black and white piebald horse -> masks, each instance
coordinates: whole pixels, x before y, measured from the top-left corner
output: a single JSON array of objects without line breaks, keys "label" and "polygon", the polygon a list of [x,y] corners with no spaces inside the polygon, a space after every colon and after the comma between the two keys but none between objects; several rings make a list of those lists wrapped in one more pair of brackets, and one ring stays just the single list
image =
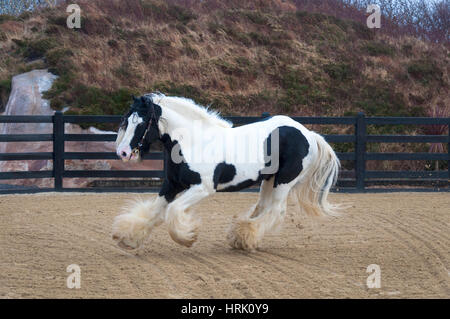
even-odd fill
[{"label": "black and white piebald horse", "polygon": [[147,152],[154,141],[161,140],[166,153],[165,176],[163,185],[156,200],[137,202],[125,213],[116,217],[113,224],[113,237],[122,248],[135,249],[142,245],[154,227],[167,222],[171,238],[178,243],[189,247],[196,241],[199,222],[190,207],[211,194],[224,191],[237,191],[262,181],[258,202],[247,212],[233,219],[227,238],[232,247],[251,251],[256,249],[264,235],[281,224],[286,212],[288,194],[292,193],[304,213],[317,216],[336,215],[336,207],[327,201],[329,190],[336,181],[340,164],[333,150],[323,137],[286,116],[274,116],[256,123],[235,127],[216,113],[196,104],[191,100],[179,97],[169,97],[157,92],[136,98],[121,124],[116,141],[118,156],[124,161],[138,161],[143,153]]}]

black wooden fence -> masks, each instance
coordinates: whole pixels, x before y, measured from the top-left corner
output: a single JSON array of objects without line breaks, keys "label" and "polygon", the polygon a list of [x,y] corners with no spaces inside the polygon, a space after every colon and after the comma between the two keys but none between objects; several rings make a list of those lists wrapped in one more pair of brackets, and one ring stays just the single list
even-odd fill
[{"label": "black wooden fence", "polygon": [[[370,190],[365,186],[375,180],[383,182],[408,181],[432,181],[448,183],[450,176],[450,135],[418,135],[413,136],[399,135],[367,135],[367,125],[450,125],[450,118],[379,117],[366,117],[361,113],[354,117],[294,117],[295,120],[303,124],[338,125],[349,125],[354,127],[354,134],[344,135],[323,135],[329,143],[354,143],[354,152],[337,153],[340,160],[355,161],[354,171],[342,172],[336,191],[364,192]],[[132,189],[126,188],[63,188],[63,178],[138,178],[145,177],[164,178],[164,171],[152,170],[147,171],[99,170],[65,170],[65,160],[96,160],[117,159],[116,153],[96,152],[65,152],[65,142],[77,141],[86,142],[106,142],[115,141],[116,134],[66,134],[64,130],[64,123],[119,123],[121,118],[117,116],[78,116],[64,115],[60,112],[55,112],[55,116],[0,116],[0,123],[53,123],[53,134],[16,134],[0,135],[0,142],[53,142],[53,152],[35,153],[0,153],[0,161],[47,160],[53,160],[53,169],[46,171],[0,172],[0,185],[2,180],[52,178],[54,182],[54,188],[4,188],[0,187],[0,193],[23,193],[53,191],[128,191],[147,192],[156,190],[149,188]],[[366,171],[366,164],[368,160],[390,161],[395,160],[435,160],[447,161],[448,165],[447,171]],[[448,143],[448,153],[371,153],[366,151],[366,143]],[[252,123],[270,115],[265,113],[260,117],[226,117],[236,125]],[[434,188],[395,189],[383,188],[369,189],[373,191],[414,190],[441,190],[448,191],[448,188],[432,187]],[[145,155],[144,159],[162,160],[164,156],[162,152],[152,152]]]}]

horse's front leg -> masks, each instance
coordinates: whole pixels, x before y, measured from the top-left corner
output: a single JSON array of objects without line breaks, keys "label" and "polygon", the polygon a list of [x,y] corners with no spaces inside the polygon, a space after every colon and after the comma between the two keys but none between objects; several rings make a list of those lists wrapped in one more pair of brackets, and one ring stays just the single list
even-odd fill
[{"label": "horse's front leg", "polygon": [[117,216],[114,221],[112,228],[112,236],[114,240],[116,240],[119,246],[126,249],[135,249],[142,245],[142,244],[149,235],[153,228],[163,223],[165,218],[165,213],[167,206],[175,197],[178,192],[177,190],[167,183],[165,183],[156,199],[152,201],[151,200],[134,202],[132,206],[127,208],[127,213]]},{"label": "horse's front leg", "polygon": [[112,238],[117,241],[118,245],[122,248],[129,249],[139,248],[148,236],[153,228],[161,224],[164,220],[164,211],[168,204],[165,198],[159,195],[154,201],[139,201],[133,204],[131,207],[127,208],[128,212],[117,216],[114,220],[112,228]]},{"label": "horse's front leg", "polygon": [[193,212],[188,210],[189,207],[195,204],[212,193],[213,192],[207,190],[205,186],[200,184],[193,186],[168,205],[165,219],[168,225],[171,238],[176,242],[190,248],[197,238],[197,230],[200,223],[199,219],[195,219]]}]

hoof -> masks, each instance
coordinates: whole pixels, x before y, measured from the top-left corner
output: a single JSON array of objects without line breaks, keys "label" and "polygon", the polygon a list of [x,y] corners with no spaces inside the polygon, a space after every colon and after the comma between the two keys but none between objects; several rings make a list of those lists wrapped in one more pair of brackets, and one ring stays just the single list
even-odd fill
[{"label": "hoof", "polygon": [[148,224],[148,220],[138,216],[131,214],[124,214],[116,217],[113,224],[112,231],[112,237],[117,243],[119,247],[128,250],[136,249],[140,247],[148,236],[150,232],[150,228]]},{"label": "hoof", "polygon": [[134,244],[126,243],[126,240],[122,239],[121,241],[117,236],[113,236],[113,240],[117,241],[117,245],[122,249],[127,250],[134,250],[138,248],[132,245]]},{"label": "hoof", "polygon": [[181,245],[185,246],[189,248],[197,241],[198,235],[196,231],[191,232],[187,234],[188,235],[182,237],[178,235],[171,231],[169,231],[169,234],[172,239],[177,243]]},{"label": "hoof", "polygon": [[191,247],[197,241],[198,235],[198,230],[200,226],[200,219],[195,219],[192,213],[186,213],[182,212],[176,213],[170,213],[169,211],[167,222],[169,230],[169,235],[175,242],[179,244],[187,247]]},{"label": "hoof", "polygon": [[254,222],[246,220],[238,220],[233,222],[231,228],[227,236],[227,240],[229,244],[232,248],[239,249],[252,252],[256,250],[259,244],[259,240],[258,229]]}]

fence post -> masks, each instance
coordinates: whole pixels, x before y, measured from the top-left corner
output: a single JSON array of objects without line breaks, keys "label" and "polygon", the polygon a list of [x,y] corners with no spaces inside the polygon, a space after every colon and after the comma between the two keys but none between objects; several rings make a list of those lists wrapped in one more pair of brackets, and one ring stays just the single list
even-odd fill
[{"label": "fence post", "polygon": [[54,181],[54,185],[55,191],[62,191],[63,187],[64,160],[64,128],[63,113],[60,111],[56,111],[53,117],[53,165]]},{"label": "fence post", "polygon": [[355,144],[356,162],[355,166],[356,178],[356,189],[359,191],[364,191],[365,187],[365,181],[366,161],[365,163],[366,155],[366,126],[365,117],[364,113],[360,112],[357,116],[356,124],[355,129],[355,134],[356,140]]}]

